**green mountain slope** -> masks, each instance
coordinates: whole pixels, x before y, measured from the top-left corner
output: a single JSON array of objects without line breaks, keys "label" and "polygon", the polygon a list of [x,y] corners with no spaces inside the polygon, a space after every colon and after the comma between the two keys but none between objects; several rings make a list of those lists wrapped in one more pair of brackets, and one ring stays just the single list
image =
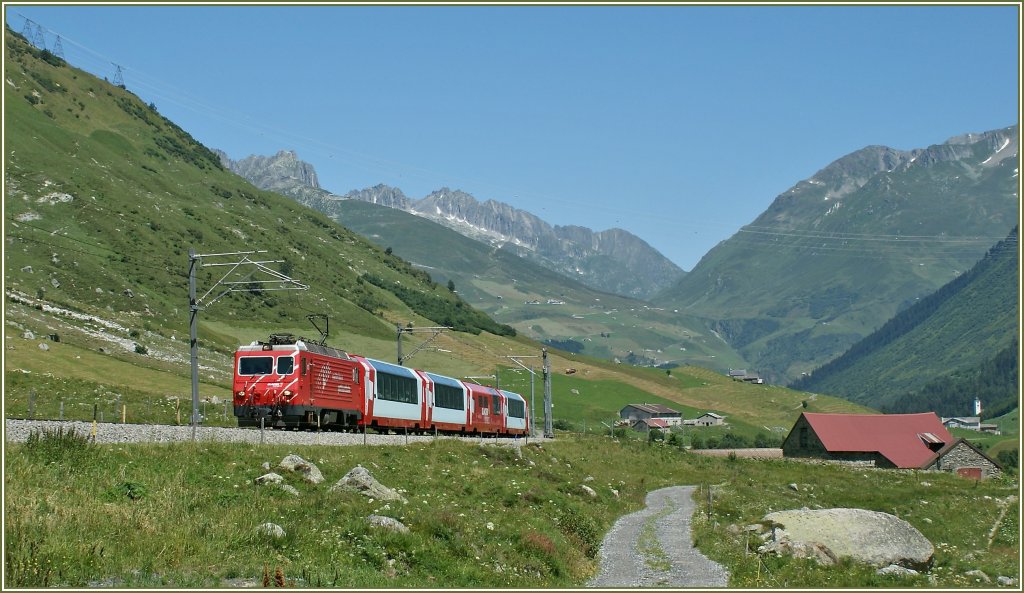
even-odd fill
[{"label": "green mountain slope", "polygon": [[672,364],[689,351],[693,357],[702,356],[704,366],[723,369],[725,365],[740,366],[742,362],[729,347],[704,329],[699,321],[628,298],[600,292],[518,256],[510,249],[496,249],[431,221],[402,211],[355,200],[333,201],[329,212],[336,220],[412,262],[443,282],[451,279],[462,297],[500,322],[513,326],[522,334],[573,352],[645,365]]},{"label": "green mountain slope", "polygon": [[[7,31],[7,83],[4,91],[6,164],[5,229],[6,292],[75,311],[116,319],[120,323],[166,336],[187,335],[187,276],[189,247],[202,254],[267,250],[253,259],[281,260],[280,270],[310,285],[311,291],[271,292],[258,288],[229,294],[200,315],[203,324],[243,318],[255,323],[301,327],[308,312],[327,313],[334,319],[344,319],[347,330],[381,338],[393,332],[388,316],[450,323],[465,331],[509,332],[403,261],[317,213],[279,195],[258,190],[221,167],[218,157],[128,91],[98,80],[34,48]],[[203,266],[199,277],[200,293],[211,288],[226,269]],[[380,278],[416,293],[415,299],[373,286],[369,278]],[[203,332],[216,346],[234,348],[230,340],[218,341],[215,332]]]},{"label": "green mountain slope", "polygon": [[795,388],[843,396],[865,405],[897,411],[936,411],[947,416],[968,415],[974,397],[984,395],[989,412],[997,416],[1017,406],[1017,346],[1019,306],[1019,262],[1017,229],[1010,236],[990,249],[982,260],[965,273],[894,317],[878,330],[857,343],[844,354],[794,384]]},{"label": "green mountain slope", "polygon": [[706,318],[709,326],[736,348],[763,375],[777,382],[794,379],[834,358],[918,298],[926,296],[973,265],[994,242],[1005,235],[1019,217],[1016,179],[1018,128],[1014,127],[953,139],[942,145],[911,151],[898,151],[884,147],[870,147],[845,156],[778,197],[759,218],[708,253],[690,274],[655,299],[659,304]]}]

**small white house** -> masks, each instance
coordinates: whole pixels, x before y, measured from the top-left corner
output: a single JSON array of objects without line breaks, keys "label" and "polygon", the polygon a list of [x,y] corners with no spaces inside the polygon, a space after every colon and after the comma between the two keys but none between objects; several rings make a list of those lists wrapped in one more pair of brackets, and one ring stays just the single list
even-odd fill
[{"label": "small white house", "polygon": [[712,412],[707,412],[695,419],[694,425],[699,426],[714,426],[725,425],[724,421],[725,417]]}]

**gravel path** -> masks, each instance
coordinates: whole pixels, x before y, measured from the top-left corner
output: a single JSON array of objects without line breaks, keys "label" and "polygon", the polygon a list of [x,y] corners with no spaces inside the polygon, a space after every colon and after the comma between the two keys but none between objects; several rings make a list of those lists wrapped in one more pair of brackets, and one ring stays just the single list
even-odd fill
[{"label": "gravel path", "polygon": [[[364,434],[326,432],[321,433],[287,430],[265,430],[262,435],[259,429],[249,428],[206,427],[201,426],[196,429],[196,441],[241,442],[249,443],[347,446],[364,444]],[[153,443],[187,441],[192,439],[192,426],[184,426],[103,423],[96,423],[96,443]],[[4,439],[9,442],[24,442],[33,430],[56,430],[61,427],[75,430],[78,434],[92,435],[93,426],[92,422],[68,421],[5,419]],[[403,445],[409,443],[433,441],[435,436],[398,435],[383,435],[370,432],[365,437],[365,445]],[[515,446],[526,444],[527,439],[438,436],[438,439],[459,438],[472,442]],[[530,438],[529,442],[541,442],[543,438]]]},{"label": "gravel path", "polygon": [[690,535],[690,519],[696,507],[692,497],[695,486],[675,486],[650,492],[646,498],[647,508],[620,518],[604,538],[601,549],[599,574],[588,583],[588,587],[673,587],[727,587],[729,574],[722,566],[710,560],[693,547]]}]

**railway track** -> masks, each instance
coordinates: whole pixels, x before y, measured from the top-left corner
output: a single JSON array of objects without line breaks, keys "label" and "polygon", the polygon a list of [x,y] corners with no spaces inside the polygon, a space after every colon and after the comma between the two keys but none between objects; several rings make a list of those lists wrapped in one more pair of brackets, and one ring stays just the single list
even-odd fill
[{"label": "railway track", "polygon": [[[430,442],[436,439],[458,439],[466,441],[514,446],[545,440],[539,437],[526,438],[474,436],[393,434],[324,432],[246,428],[211,427],[198,426],[195,431],[195,440],[202,442],[238,442],[256,444],[316,445],[329,446],[379,446],[383,445],[400,446],[411,443]],[[80,421],[32,420],[7,418],[5,422],[5,442],[24,442],[33,431],[73,430],[77,433],[92,436],[97,443],[163,443],[192,441],[193,436],[192,426],[140,424],[96,423]]]}]

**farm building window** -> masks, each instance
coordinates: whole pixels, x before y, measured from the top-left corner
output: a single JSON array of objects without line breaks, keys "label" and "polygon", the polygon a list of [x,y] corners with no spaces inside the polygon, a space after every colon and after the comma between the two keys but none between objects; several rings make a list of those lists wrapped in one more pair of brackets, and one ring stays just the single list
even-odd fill
[{"label": "farm building window", "polygon": [[377,397],[384,400],[415,404],[418,403],[418,399],[416,389],[416,381],[412,378],[393,375],[386,373],[378,372],[377,377]]},{"label": "farm building window", "polygon": [[291,356],[282,356],[277,359],[277,373],[280,375],[290,375],[294,369],[294,358]]},{"label": "farm building window", "polygon": [[243,357],[239,359],[239,375],[266,375],[271,374],[273,367],[273,357],[265,356],[259,356],[257,357]]},{"label": "farm building window", "polygon": [[808,428],[806,427],[801,427],[799,435],[799,448],[807,448],[809,443]]},{"label": "farm building window", "polygon": [[458,388],[446,385],[435,384],[435,403],[436,407],[458,410],[464,410],[464,397],[463,390]]},{"label": "farm building window", "polygon": [[509,399],[507,405],[509,417],[518,418],[525,418],[525,402],[519,400]]}]

